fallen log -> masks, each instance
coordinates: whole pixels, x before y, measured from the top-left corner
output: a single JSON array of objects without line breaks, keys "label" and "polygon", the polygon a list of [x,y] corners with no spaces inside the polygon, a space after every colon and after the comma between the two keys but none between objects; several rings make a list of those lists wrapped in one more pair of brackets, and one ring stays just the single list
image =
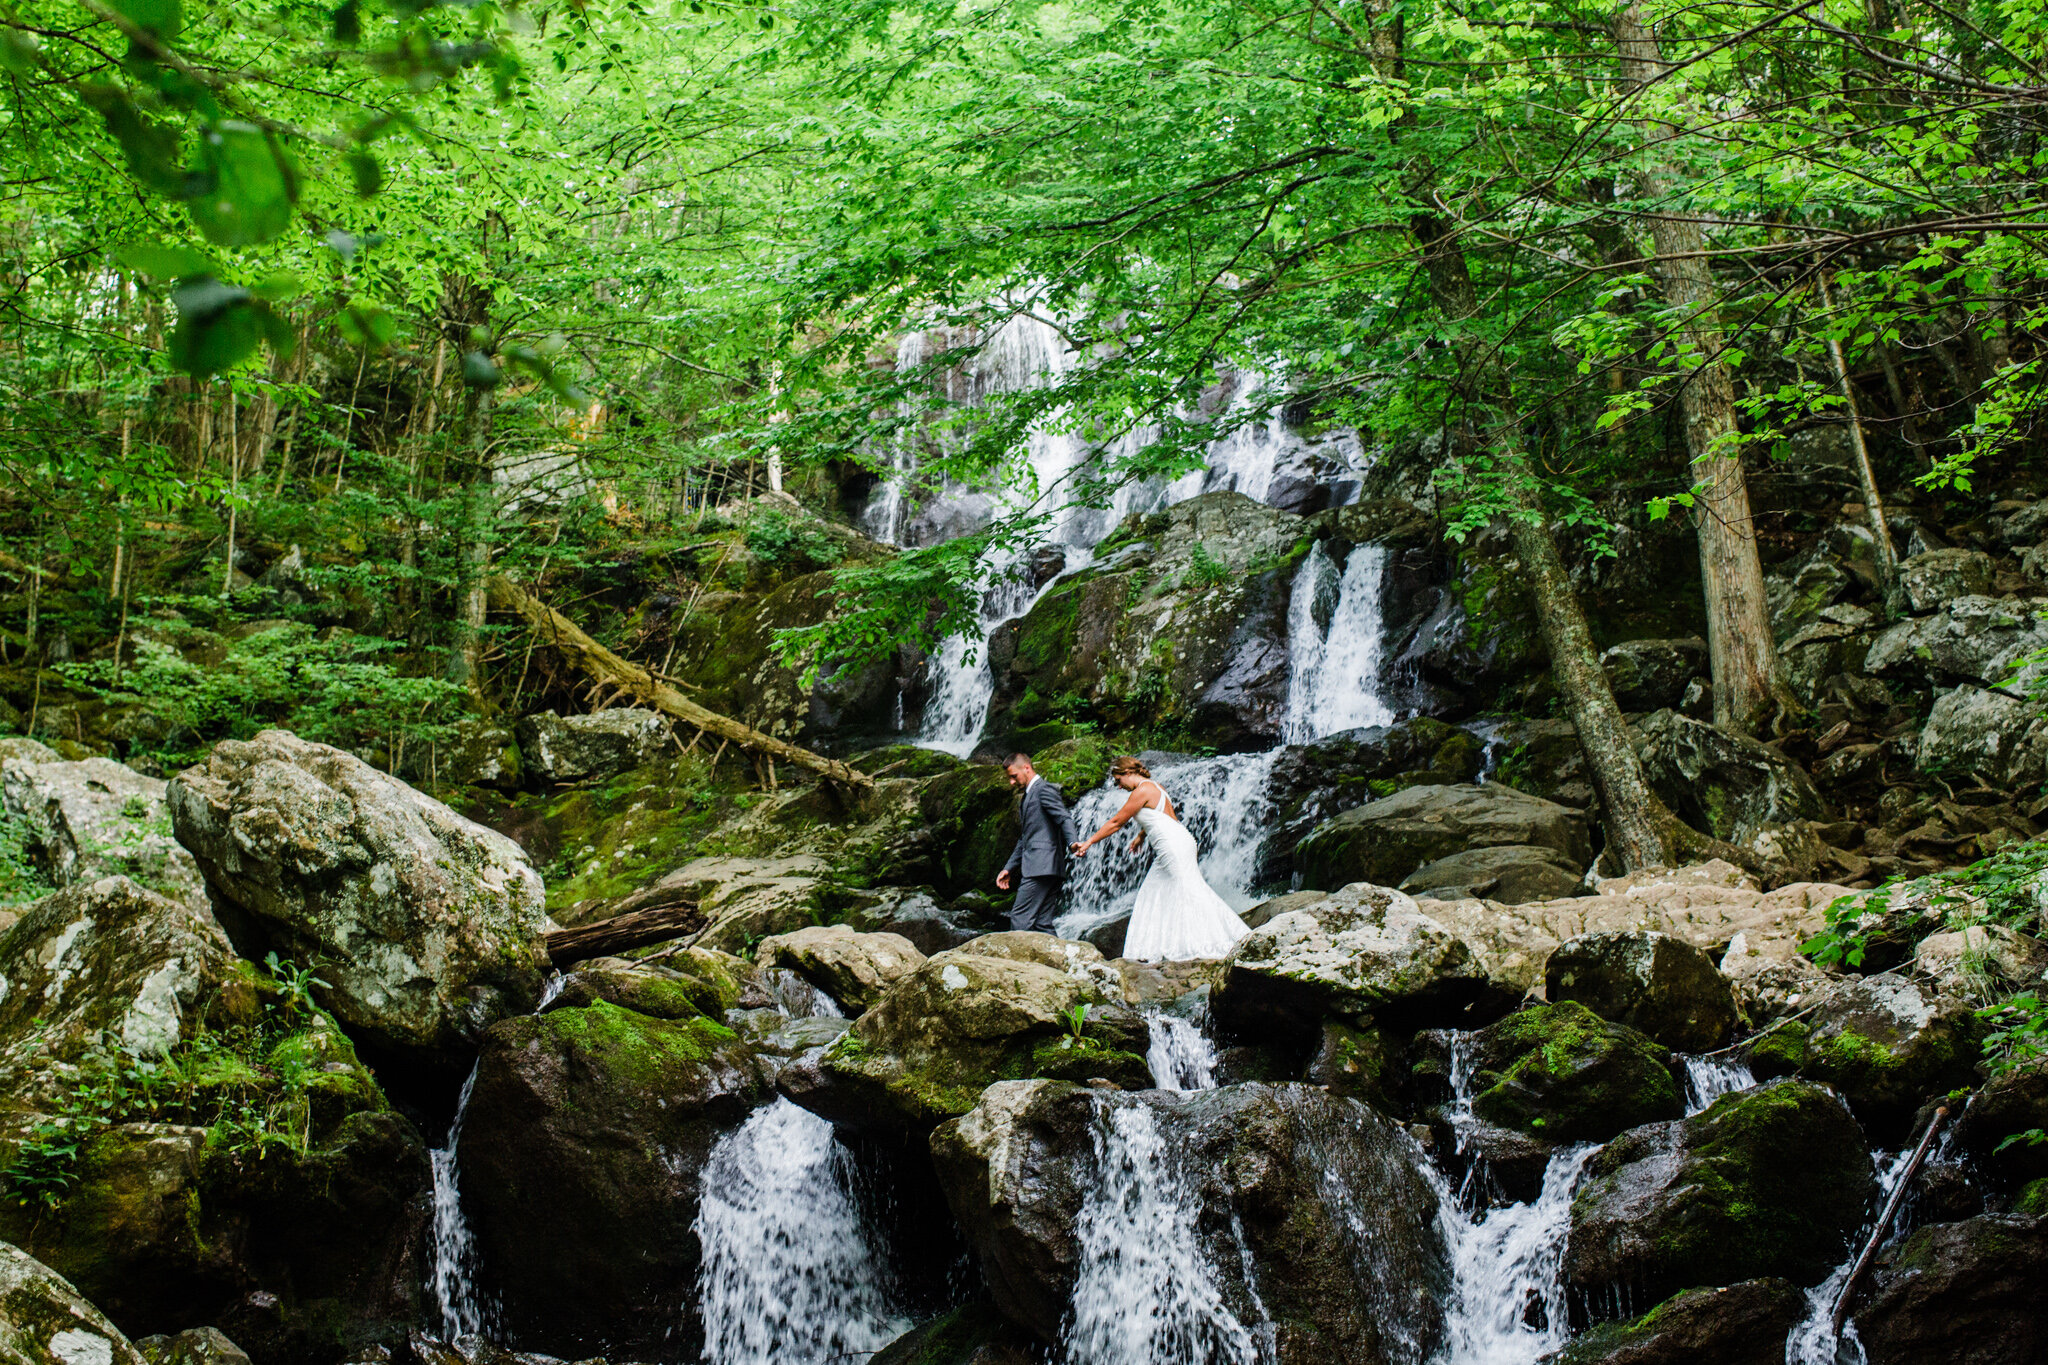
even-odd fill
[{"label": "fallen log", "polygon": [[547,933],[544,945],[553,966],[559,970],[585,960],[616,955],[639,948],[696,933],[706,927],[706,920],[695,900],[680,901],[648,907],[593,923]]},{"label": "fallen log", "polygon": [[503,576],[495,576],[488,583],[491,602],[502,610],[515,612],[534,626],[545,639],[588,676],[630,692],[666,715],[746,748],[784,760],[848,787],[866,790],[874,788],[873,778],[846,764],[776,738],[689,700],[678,688],[655,677],[648,669],[625,659],[598,643],[570,620]]}]

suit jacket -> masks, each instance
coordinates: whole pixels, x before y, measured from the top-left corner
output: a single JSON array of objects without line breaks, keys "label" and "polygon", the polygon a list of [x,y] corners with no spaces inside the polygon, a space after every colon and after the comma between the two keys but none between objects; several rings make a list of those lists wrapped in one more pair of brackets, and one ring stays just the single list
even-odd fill
[{"label": "suit jacket", "polygon": [[1042,778],[1032,783],[1023,796],[1019,812],[1021,835],[1008,861],[1006,871],[1028,877],[1064,877],[1071,859],[1070,846],[1079,839],[1073,819],[1060,790],[1047,780]]}]

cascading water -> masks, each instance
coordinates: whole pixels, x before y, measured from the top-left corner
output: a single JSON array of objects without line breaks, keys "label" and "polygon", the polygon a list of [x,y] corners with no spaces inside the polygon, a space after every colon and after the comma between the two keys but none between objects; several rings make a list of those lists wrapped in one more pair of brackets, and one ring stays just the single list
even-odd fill
[{"label": "cascading water", "polygon": [[430,1153],[433,1199],[433,1234],[434,1252],[432,1284],[439,1313],[441,1337],[450,1341],[480,1333],[485,1327],[484,1307],[475,1286],[476,1254],[474,1240],[460,1203],[457,1160],[462,1127],[477,1075],[473,1067],[461,1090],[456,1111],[445,1145]]},{"label": "cascading water", "polygon": [[1182,1093],[1215,1088],[1216,1050],[1213,1042],[1197,1022],[1174,1014],[1154,1012],[1147,1019],[1150,1037],[1146,1062],[1159,1088]]},{"label": "cascading water", "polygon": [[1723,1095],[1747,1089],[1755,1085],[1755,1078],[1748,1065],[1738,1060],[1711,1056],[1681,1055],[1687,1117],[1701,1112]]},{"label": "cascading water", "polygon": [[[1851,1319],[1838,1339],[1833,1330],[1833,1313],[1863,1245],[1871,1233],[1866,1225],[1852,1242],[1849,1256],[1819,1285],[1807,1290],[1808,1311],[1804,1320],[1790,1333],[1785,1356],[1786,1365],[1865,1365],[1866,1356]],[[1913,1152],[1910,1148],[1893,1155],[1880,1151],[1871,1153],[1880,1170],[1875,1209],[1883,1209],[1911,1166]],[[1900,1229],[1894,1226],[1893,1235],[1900,1236]]]},{"label": "cascading water", "polygon": [[1390,724],[1397,717],[1383,693],[1384,577],[1389,552],[1381,545],[1354,546],[1340,575],[1321,542],[1316,543],[1296,573],[1289,608],[1290,691],[1283,737],[1290,743],[1303,743],[1348,729]]}]

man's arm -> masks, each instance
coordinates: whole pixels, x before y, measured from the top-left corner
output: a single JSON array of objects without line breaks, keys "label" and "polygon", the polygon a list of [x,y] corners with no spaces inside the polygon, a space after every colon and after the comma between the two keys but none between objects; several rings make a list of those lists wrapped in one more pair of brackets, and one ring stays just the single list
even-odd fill
[{"label": "man's arm", "polygon": [[1065,800],[1062,792],[1055,790],[1051,796],[1058,826],[1063,835],[1062,847],[1070,848],[1079,838],[1072,811]]}]

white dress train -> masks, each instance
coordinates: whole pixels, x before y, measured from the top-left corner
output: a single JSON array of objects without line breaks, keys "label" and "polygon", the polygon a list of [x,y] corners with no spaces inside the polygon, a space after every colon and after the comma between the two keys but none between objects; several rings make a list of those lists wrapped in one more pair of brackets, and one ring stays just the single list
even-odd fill
[{"label": "white dress train", "polygon": [[1153,864],[1139,889],[1127,931],[1123,956],[1148,961],[1223,958],[1248,929],[1236,913],[1207,883],[1200,869],[1198,844],[1186,826],[1157,807],[1141,807],[1135,817],[1153,853]]}]

